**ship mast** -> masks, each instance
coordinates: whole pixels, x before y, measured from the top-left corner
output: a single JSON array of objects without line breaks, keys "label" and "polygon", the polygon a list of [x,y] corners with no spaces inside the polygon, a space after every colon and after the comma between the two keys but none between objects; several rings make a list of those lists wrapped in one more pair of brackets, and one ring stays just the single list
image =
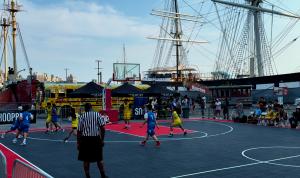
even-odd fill
[{"label": "ship mast", "polygon": [[7,43],[8,31],[8,27],[10,26],[7,22],[6,18],[3,18],[2,21],[1,25],[3,30],[4,42],[3,49],[4,69],[5,67],[4,72],[4,81],[7,81],[8,79],[8,68],[7,53],[7,45],[6,47]]},{"label": "ship mast", "polygon": [[[257,60],[258,76],[264,76],[264,70],[262,60],[261,50],[262,48],[261,44],[261,40],[259,28],[259,17],[261,17],[260,14],[262,12],[258,11],[254,11],[253,13],[254,19],[254,26],[255,40],[256,54]],[[253,0],[251,3],[251,5],[255,7],[259,7],[261,0]]]},{"label": "ship mast", "polygon": [[18,73],[17,66],[17,59],[16,44],[17,28],[16,13],[20,11],[20,6],[18,6],[14,0],[11,0],[10,4],[8,4],[8,8],[6,9],[9,13],[10,12],[12,20],[11,19],[12,33],[12,40],[13,62],[13,68],[14,72],[13,76],[13,80],[16,81]]},{"label": "ship mast", "polygon": [[[288,14],[264,8],[263,8],[259,5],[264,1],[262,0],[245,0],[249,2],[249,4],[242,4],[225,1],[217,0],[212,0],[213,2],[227,5],[241,8],[246,9],[248,9],[251,14],[253,17],[254,25],[253,23],[254,35],[254,48],[255,53],[254,54],[256,59],[257,69],[257,74],[259,77],[265,75],[265,62],[263,58],[262,52],[263,48],[262,41],[263,37],[262,30],[262,13],[267,13],[274,14],[282,16],[290,17],[299,19],[300,17],[293,14]],[[250,65],[250,73],[253,73],[253,66]]]},{"label": "ship mast", "polygon": [[[175,37],[173,38],[177,39],[176,44],[176,83],[178,83],[179,79],[179,75],[181,78],[181,72],[179,70],[180,61],[179,60],[179,47],[181,46],[181,42],[179,41],[181,38],[181,33],[179,31],[179,15],[178,4],[177,0],[173,0],[175,9],[176,18],[174,19],[175,21],[175,27],[176,31],[175,32]],[[178,90],[178,86],[176,84],[176,90]]]},{"label": "ship mast", "polygon": [[[194,22],[195,23],[199,22],[199,16],[194,16],[186,14],[179,13],[179,7],[178,0],[171,0],[170,2],[171,8],[170,6],[170,11],[156,10],[152,10],[151,15],[159,16],[163,18],[163,24],[160,28],[160,37],[147,37],[150,39],[158,40],[157,48],[158,49],[158,57],[154,63],[156,63],[153,69],[161,67],[162,62],[163,50],[161,50],[165,48],[166,40],[172,44],[170,47],[166,61],[168,61],[174,46],[175,47],[176,65],[176,83],[183,81],[181,75],[182,70],[179,66],[183,66],[183,62],[184,52],[183,43],[207,43],[207,41],[196,41],[188,39],[182,39],[182,35],[183,35],[181,27],[181,20]],[[165,62],[164,67],[169,63]],[[175,89],[178,90],[178,86],[176,85]],[[168,19],[165,24],[164,21],[165,19]],[[170,23],[169,21],[170,18]]]}]

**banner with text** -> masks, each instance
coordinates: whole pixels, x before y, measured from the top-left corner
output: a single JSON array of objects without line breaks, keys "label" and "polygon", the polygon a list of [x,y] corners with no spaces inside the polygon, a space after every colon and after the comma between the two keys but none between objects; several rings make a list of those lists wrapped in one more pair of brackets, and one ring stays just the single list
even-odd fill
[{"label": "banner with text", "polygon": [[[12,110],[8,111],[0,111],[0,125],[11,124],[15,121],[15,119],[19,117],[21,113],[20,111],[16,110]],[[33,118],[30,123],[36,123],[36,110],[31,110],[33,111],[29,111],[33,116]]]}]

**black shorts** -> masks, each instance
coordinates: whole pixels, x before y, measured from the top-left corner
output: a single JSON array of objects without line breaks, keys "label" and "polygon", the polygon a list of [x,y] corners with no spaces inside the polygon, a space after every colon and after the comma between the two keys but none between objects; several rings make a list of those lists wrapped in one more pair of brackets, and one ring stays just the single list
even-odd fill
[{"label": "black shorts", "polygon": [[102,161],[103,159],[103,150],[102,141],[99,136],[93,136],[89,137],[81,137],[80,142],[79,149],[78,160],[82,161],[93,162]]}]

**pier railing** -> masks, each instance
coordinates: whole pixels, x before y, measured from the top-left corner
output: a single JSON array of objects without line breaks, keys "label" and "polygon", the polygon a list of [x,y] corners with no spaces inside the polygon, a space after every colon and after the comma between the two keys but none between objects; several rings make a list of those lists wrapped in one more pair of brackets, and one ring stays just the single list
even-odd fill
[{"label": "pier railing", "polygon": [[12,178],[54,178],[42,170],[28,164],[17,159],[14,162],[13,167]]},{"label": "pier railing", "polygon": [[7,177],[7,164],[5,155],[1,152],[3,151],[0,151],[0,177],[4,177],[3,178]]}]

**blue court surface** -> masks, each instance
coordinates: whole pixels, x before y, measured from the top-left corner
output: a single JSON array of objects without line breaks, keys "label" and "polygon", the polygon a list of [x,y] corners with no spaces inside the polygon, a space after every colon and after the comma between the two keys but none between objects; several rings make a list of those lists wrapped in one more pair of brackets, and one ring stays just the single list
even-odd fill
[{"label": "blue court surface", "polygon": [[[127,134],[122,132],[110,131],[106,131],[106,142],[104,148],[104,158],[106,173],[111,178],[175,178],[184,177],[231,178],[240,177],[244,178],[261,177],[268,178],[281,177],[299,177],[300,173],[300,132],[297,130],[258,126],[249,124],[229,123],[225,123],[212,121],[194,120],[194,121],[184,121],[185,128],[196,131],[185,136],[181,134],[175,135],[171,138],[165,135],[158,138],[162,141],[160,148],[156,147],[154,142],[149,142],[145,147],[138,145],[142,138],[137,136]],[[14,151],[49,174],[56,178],[84,178],[83,163],[77,160],[77,151],[75,137],[73,136],[69,143],[62,142],[68,131],[48,134],[42,132],[31,132],[27,147],[12,143],[13,134],[8,135],[0,141]],[[91,167],[91,177],[101,177],[95,163]],[[160,125],[168,126],[168,123],[160,123]]]}]

